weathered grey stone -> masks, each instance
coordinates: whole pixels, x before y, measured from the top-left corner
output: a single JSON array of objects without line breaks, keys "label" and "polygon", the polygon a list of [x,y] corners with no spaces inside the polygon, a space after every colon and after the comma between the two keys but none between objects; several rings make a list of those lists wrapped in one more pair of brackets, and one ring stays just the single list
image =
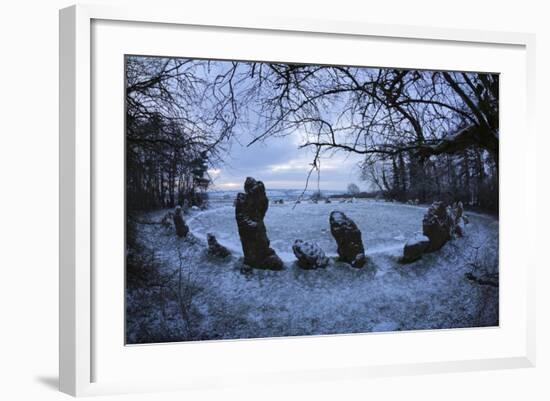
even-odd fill
[{"label": "weathered grey stone", "polygon": [[180,237],[186,237],[189,231],[189,229],[185,222],[183,218],[181,206],[176,206],[173,218],[174,224],[176,230],[176,234]]},{"label": "weathered grey stone", "polygon": [[467,223],[467,219],[463,212],[463,205],[460,201],[451,206],[449,211],[453,220],[454,225],[453,230],[453,234],[459,237],[463,237],[465,234],[465,224]]},{"label": "weathered grey stone", "polygon": [[329,263],[329,259],[325,255],[324,251],[315,243],[304,241],[297,239],[292,247],[293,251],[295,255],[298,260],[298,265],[305,269],[313,269],[326,267]]},{"label": "weathered grey stone", "polygon": [[329,221],[330,223],[331,232],[337,243],[340,260],[348,263],[357,268],[363,267],[366,261],[364,247],[362,241],[362,237],[361,232],[353,221],[342,212],[338,211],[333,211],[330,215]]},{"label": "weathered grey stone", "polygon": [[208,249],[208,253],[213,256],[221,258],[223,258],[227,257],[231,255],[231,252],[225,247],[218,242],[214,234],[208,233],[207,235]]},{"label": "weathered grey stone", "polygon": [[454,230],[455,234],[459,237],[463,237],[465,234],[465,221],[463,217],[461,217],[458,221],[456,225]]},{"label": "weathered grey stone", "polygon": [[437,201],[430,206],[423,219],[423,234],[429,238],[430,243],[425,252],[432,252],[440,249],[445,243],[451,239],[454,227],[454,222],[452,217],[451,217],[447,208],[443,202]]},{"label": "weathered grey stone", "polygon": [[161,221],[161,224],[164,228],[169,229],[172,227],[174,219],[174,212],[167,212],[163,217]]},{"label": "weathered grey stone", "polygon": [[254,268],[277,270],[283,269],[283,263],[272,248],[270,248],[270,242],[267,236],[265,224],[263,220],[268,209],[269,202],[265,192],[264,184],[260,181],[256,181],[253,177],[248,177],[245,182],[244,187],[245,193],[238,193],[235,204],[236,212],[236,219],[244,255],[244,264]]}]

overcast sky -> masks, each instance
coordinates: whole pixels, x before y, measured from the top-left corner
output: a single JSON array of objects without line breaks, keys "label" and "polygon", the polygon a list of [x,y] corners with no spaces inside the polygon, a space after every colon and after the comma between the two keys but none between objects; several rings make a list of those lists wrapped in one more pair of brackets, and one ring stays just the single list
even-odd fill
[{"label": "overcast sky", "polygon": [[[241,144],[235,141],[232,145],[228,155],[222,164],[208,171],[214,182],[213,190],[241,190],[247,175],[263,181],[267,189],[303,189],[313,160],[312,150],[306,149],[297,149],[302,140],[299,134],[293,134],[285,137],[271,138],[262,143],[256,143],[246,148],[246,141]],[[366,189],[367,185],[359,180],[360,171],[357,165],[363,158],[359,155],[341,152],[331,155],[326,153],[321,160],[320,190],[345,190],[350,182],[354,182],[362,189]],[[317,173],[313,172],[308,189],[317,190]]]}]

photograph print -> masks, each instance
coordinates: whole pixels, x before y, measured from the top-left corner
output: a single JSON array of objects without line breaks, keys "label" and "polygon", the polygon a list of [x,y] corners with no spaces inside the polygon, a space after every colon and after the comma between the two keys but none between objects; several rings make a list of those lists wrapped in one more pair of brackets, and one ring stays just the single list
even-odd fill
[{"label": "photograph print", "polygon": [[126,55],[125,60],[125,224],[125,344],[155,343],[489,327],[499,326],[499,74],[482,72],[402,69],[390,67],[303,64]]}]

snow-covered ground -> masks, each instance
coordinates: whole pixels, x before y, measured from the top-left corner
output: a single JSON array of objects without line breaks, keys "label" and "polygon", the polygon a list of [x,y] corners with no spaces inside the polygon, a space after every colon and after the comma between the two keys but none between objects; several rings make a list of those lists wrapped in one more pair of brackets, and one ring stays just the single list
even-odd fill
[{"label": "snow-covered ground", "polygon": [[[466,213],[471,221],[466,227],[466,236],[450,242],[437,252],[425,255],[421,260],[408,264],[400,264],[404,242],[420,230],[426,207],[370,200],[357,200],[353,203],[300,203],[270,204],[265,220],[271,245],[285,263],[285,269],[279,272],[256,270],[250,275],[240,274],[242,252],[231,199],[219,197],[206,211],[192,211],[186,218],[192,234],[188,239],[179,239],[171,229],[149,224],[139,225],[139,240],[145,247],[154,250],[161,274],[168,279],[165,286],[127,290],[127,337],[128,343],[329,334],[382,331],[490,326],[498,325],[498,287],[480,285],[464,278],[473,268],[490,270],[498,267],[498,220],[485,215]],[[330,232],[329,215],[332,210],[340,210],[353,219],[362,232],[368,262],[364,269],[356,269],[336,260],[336,244]],[[327,269],[302,270],[295,263],[291,245],[298,239],[317,242],[332,259]],[[223,260],[212,258],[205,253],[207,232],[213,232],[220,243],[232,251],[233,256]],[[166,211],[159,211],[143,216],[152,221],[159,221]]]}]

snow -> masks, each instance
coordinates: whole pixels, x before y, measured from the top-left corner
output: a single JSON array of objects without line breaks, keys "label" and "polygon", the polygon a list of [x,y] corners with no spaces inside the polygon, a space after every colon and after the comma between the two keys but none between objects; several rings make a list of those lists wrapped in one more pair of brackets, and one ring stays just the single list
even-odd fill
[{"label": "snow", "polygon": [[390,321],[388,322],[382,322],[374,326],[371,331],[374,332],[381,332],[396,331],[400,329],[400,325],[396,322]]},{"label": "snow", "polygon": [[[399,263],[405,239],[418,236],[427,207],[358,199],[353,203],[324,204],[300,203],[270,204],[265,221],[272,247],[285,263],[285,269],[279,272],[255,270],[249,276],[240,273],[242,250],[239,239],[232,200],[219,197],[206,211],[192,211],[186,218],[192,234],[188,239],[178,239],[171,230],[158,225],[139,225],[139,238],[145,246],[154,250],[163,274],[172,278],[180,267],[180,253],[191,300],[187,320],[183,322],[174,296],[157,289],[128,290],[127,342],[147,342],[247,338],[447,328],[490,326],[498,325],[498,288],[478,285],[463,277],[469,270],[473,249],[479,247],[498,264],[498,220],[485,215],[469,213],[470,222],[466,236],[449,242],[440,251],[424,255],[421,260],[405,265]],[[329,215],[332,210],[339,210],[352,219],[362,232],[367,259],[366,268],[356,269],[337,261],[336,244],[330,232]],[[297,266],[292,247],[296,239],[317,243],[331,259],[327,269],[303,270]],[[233,256],[224,260],[214,259],[205,254],[207,232],[214,232],[220,244],[232,251]],[[146,216],[152,220],[160,220],[166,209]]]},{"label": "snow", "polygon": [[340,211],[336,211],[335,213],[334,211],[333,218],[334,222],[337,223],[342,224],[347,222],[347,219],[345,218],[345,214],[344,214]]},{"label": "snow", "polygon": [[419,244],[429,242],[429,238],[427,236],[420,234],[416,234],[415,236],[411,238],[406,242],[406,246],[410,246],[419,245]]},{"label": "snow", "polygon": [[[421,229],[421,221],[426,208],[414,206],[362,200],[352,204],[301,203],[296,205],[292,203],[282,204],[270,204],[265,221],[272,248],[280,255],[285,262],[292,262],[295,258],[291,248],[296,238],[317,243],[328,256],[336,256],[338,250],[330,231],[329,216],[334,209],[340,211],[353,220],[362,232],[363,240],[367,254],[390,249],[402,249],[405,240]],[[229,205],[223,205],[193,216],[186,221],[192,232],[199,238],[206,240],[206,232],[213,232],[221,243],[242,257],[242,250],[235,220],[234,208]],[[341,216],[335,213],[335,217]]]}]

